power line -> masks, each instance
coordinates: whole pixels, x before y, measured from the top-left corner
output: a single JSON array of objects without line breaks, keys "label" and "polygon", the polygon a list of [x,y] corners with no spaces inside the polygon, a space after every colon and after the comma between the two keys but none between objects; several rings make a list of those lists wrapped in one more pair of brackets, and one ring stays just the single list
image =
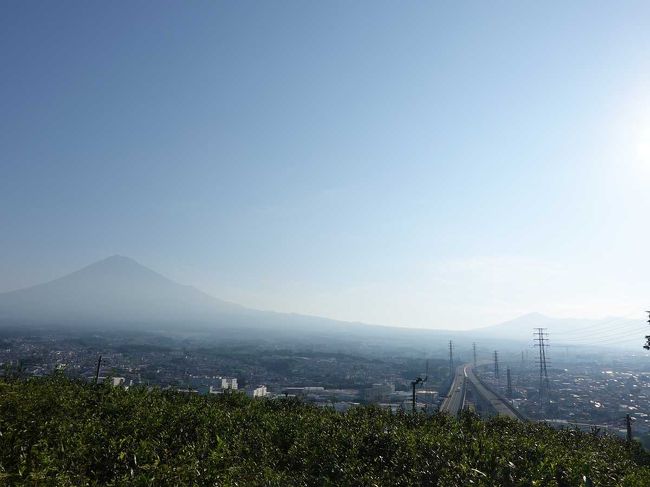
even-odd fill
[{"label": "power line", "polygon": [[[619,323],[624,320],[638,313],[638,311],[635,311],[621,317],[616,317],[600,323],[594,324],[585,325],[580,327],[572,328],[568,332],[572,333],[576,333],[584,331],[591,331],[598,328],[609,325],[613,323]],[[559,331],[553,333],[560,333]]]},{"label": "power line", "polygon": [[613,330],[609,332],[605,333],[597,334],[584,334],[580,337],[571,337],[567,338],[562,336],[558,337],[558,341],[565,342],[577,342],[584,343],[588,338],[595,339],[602,339],[615,338],[619,337],[623,334],[630,335],[637,334],[642,334],[648,330],[644,327],[642,328],[638,327],[631,329],[619,329],[615,331]]},{"label": "power line", "polygon": [[638,341],[639,337],[637,336],[628,336],[624,337],[595,340],[587,342],[590,344],[601,344],[605,345],[610,344],[624,344],[626,343],[638,345]]},{"label": "power line", "polygon": [[570,333],[560,334],[558,341],[561,344],[596,344],[619,345],[636,342],[639,334],[643,334],[647,330],[644,324],[642,326],[637,322],[622,322],[620,320],[611,320],[607,322],[607,326],[600,325],[602,329],[583,333],[577,336]]},{"label": "power line", "polygon": [[560,338],[567,339],[574,339],[579,337],[592,336],[596,337],[599,336],[607,336],[613,334],[619,333],[622,331],[630,332],[634,332],[640,330],[641,328],[646,329],[645,326],[638,323],[631,323],[627,325],[615,325],[610,328],[596,331],[592,332],[586,332],[578,334],[559,333],[557,334]]},{"label": "power line", "polygon": [[630,342],[634,342],[638,340],[640,335],[642,337],[645,330],[636,330],[633,332],[627,331],[623,331],[613,334],[601,336],[586,336],[581,339],[558,339],[558,344],[570,344],[568,345],[577,344],[584,345],[588,344],[601,343]]}]

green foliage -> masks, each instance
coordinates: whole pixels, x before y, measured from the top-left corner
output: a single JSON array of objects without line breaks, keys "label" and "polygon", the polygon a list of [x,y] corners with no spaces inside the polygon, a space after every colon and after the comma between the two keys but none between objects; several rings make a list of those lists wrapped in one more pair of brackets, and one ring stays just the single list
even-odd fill
[{"label": "green foliage", "polygon": [[499,419],[484,421],[468,413],[458,420],[440,414],[435,416],[396,414],[373,407],[357,407],[344,414],[304,404],[295,400],[251,400],[238,393],[212,397],[135,388],[129,390],[66,380],[61,374],[44,379],[0,381],[0,484],[32,486],[165,486],[169,485],[270,486],[346,485],[357,486],[466,486],[547,486],[584,485],[587,477],[597,486],[645,486],[650,477],[649,458],[637,444],[629,446],[620,440],[569,430],[556,431],[544,425]]}]

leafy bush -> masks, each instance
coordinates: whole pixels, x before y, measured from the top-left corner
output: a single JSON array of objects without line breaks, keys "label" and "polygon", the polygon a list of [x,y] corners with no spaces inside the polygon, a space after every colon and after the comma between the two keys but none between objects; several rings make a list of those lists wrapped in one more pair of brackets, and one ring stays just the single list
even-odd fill
[{"label": "leafy bush", "polygon": [[251,400],[240,394],[210,397],[140,388],[123,389],[72,381],[59,376],[42,379],[0,381],[0,485],[73,486],[127,486],[206,485],[233,486],[266,485],[437,486],[495,485],[504,486],[583,486],[587,477],[598,486],[649,485],[650,459],[637,444],[628,445],[617,439],[568,430],[554,430],[542,424],[516,422],[500,418],[484,421],[468,413],[457,420],[445,415],[394,414],[374,407],[359,407],[343,413],[304,404],[295,400]]}]

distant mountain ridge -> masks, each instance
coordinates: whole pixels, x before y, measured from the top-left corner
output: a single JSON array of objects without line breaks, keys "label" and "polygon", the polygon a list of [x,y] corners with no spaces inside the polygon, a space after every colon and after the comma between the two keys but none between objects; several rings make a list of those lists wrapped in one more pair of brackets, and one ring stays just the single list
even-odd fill
[{"label": "distant mountain ridge", "polygon": [[187,319],[194,320],[210,319],[216,313],[233,313],[243,310],[241,306],[214,298],[192,287],[179,284],[124,256],[114,255],[58,279],[28,288],[0,294],[0,320],[17,319],[32,321],[150,321]]},{"label": "distant mountain ridge", "polygon": [[468,331],[462,331],[404,328],[356,323],[303,315],[256,310],[213,297],[193,287],[177,283],[127,257],[114,255],[55,280],[27,288],[0,294],[0,324],[26,325],[125,326],[137,325],[152,328],[167,328],[182,331],[196,329],[216,331],[238,338],[244,330],[254,337],[273,336],[280,339],[304,336],[352,341],[369,345],[375,341],[385,343],[406,343],[424,346],[435,341],[439,345],[451,339],[463,342],[480,339],[483,343],[518,342],[532,344],[533,327],[544,327],[554,333],[602,326],[603,320],[555,319],[536,313],[531,313],[500,324]]},{"label": "distant mountain ridge", "polygon": [[[256,310],[213,297],[193,287],[177,283],[127,257],[114,255],[53,281],[23,289],[0,294],[0,324],[49,326],[68,325],[90,328],[96,325],[106,328],[137,326],[149,329],[167,329],[177,331],[213,331],[236,338],[246,333],[250,336],[288,338],[306,334],[319,337],[339,337],[343,335],[357,339],[374,335],[395,338],[393,328],[355,323],[289,313]],[[410,331],[401,329],[407,336]]]}]

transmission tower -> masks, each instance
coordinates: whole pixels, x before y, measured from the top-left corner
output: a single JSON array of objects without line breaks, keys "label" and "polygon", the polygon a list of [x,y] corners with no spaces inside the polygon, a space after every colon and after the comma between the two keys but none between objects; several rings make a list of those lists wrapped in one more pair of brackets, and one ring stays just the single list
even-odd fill
[{"label": "transmission tower", "polygon": [[453,349],[453,343],[451,339],[449,342],[449,370],[450,376],[452,376],[453,378],[454,372]]},{"label": "transmission tower", "polygon": [[500,377],[499,374],[498,353],[495,349],[494,354],[494,374],[497,385],[499,382]]},{"label": "transmission tower", "polygon": [[546,328],[534,328],[534,340],[535,344],[538,348],[539,352],[538,362],[540,367],[539,372],[540,376],[539,381],[539,392],[540,408],[543,410],[546,403],[548,403],[550,399],[549,394],[549,382],[547,368],[546,348],[548,347],[548,333],[546,332]]},{"label": "transmission tower", "polygon": [[507,388],[506,392],[508,399],[512,399],[513,395],[512,393],[512,389],[511,374],[510,367],[507,367]]},{"label": "transmission tower", "polygon": [[477,366],[476,349],[476,344],[474,341],[473,346],[473,364],[475,368]]},{"label": "transmission tower", "polygon": [[[646,350],[650,350],[650,335],[646,335],[645,337],[646,339],[646,343],[644,346],[644,347]],[[650,326],[650,311],[646,311],[647,314],[648,312],[648,318],[647,322]]]}]

